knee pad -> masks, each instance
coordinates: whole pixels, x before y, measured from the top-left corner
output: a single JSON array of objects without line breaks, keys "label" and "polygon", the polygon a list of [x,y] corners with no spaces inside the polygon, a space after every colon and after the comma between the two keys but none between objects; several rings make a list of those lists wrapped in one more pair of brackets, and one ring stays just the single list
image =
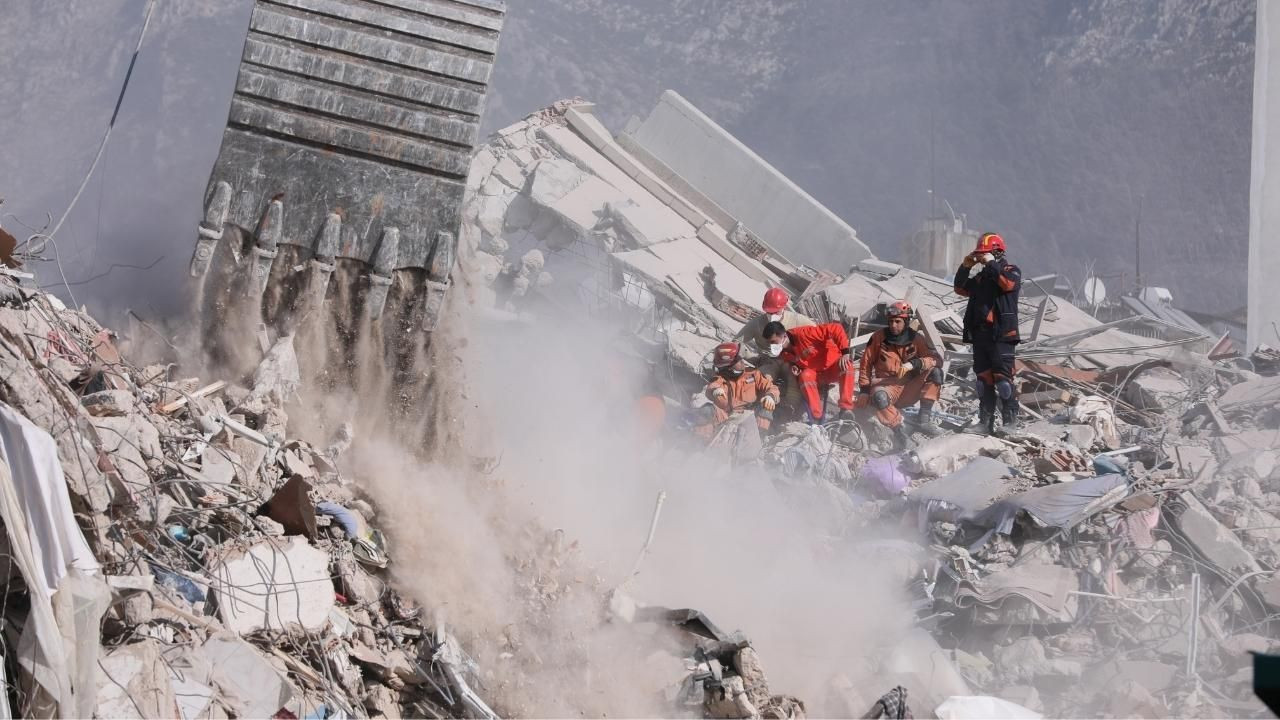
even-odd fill
[{"label": "knee pad", "polygon": [[975,391],[979,397],[984,397],[990,387],[983,378],[980,377],[975,379],[974,386]]},{"label": "knee pad", "polygon": [[874,391],[871,399],[873,406],[880,410],[886,409],[891,405],[892,401],[887,392],[879,388],[878,390]]},{"label": "knee pad", "polygon": [[941,367],[936,367],[930,370],[926,378],[927,382],[937,385],[941,385],[943,382],[943,375]]},{"label": "knee pad", "polygon": [[1013,395],[1014,388],[1011,382],[1007,379],[1001,378],[995,384],[997,395],[1003,400],[1009,400]]}]

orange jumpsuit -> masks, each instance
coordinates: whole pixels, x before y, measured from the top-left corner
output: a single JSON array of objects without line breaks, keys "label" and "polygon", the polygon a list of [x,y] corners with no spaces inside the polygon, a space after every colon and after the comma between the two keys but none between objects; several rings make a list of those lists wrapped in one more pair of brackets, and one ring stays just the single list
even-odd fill
[{"label": "orange jumpsuit", "polygon": [[[710,422],[695,428],[696,432],[709,440],[717,427],[726,421],[734,414],[756,406],[757,422],[761,430],[768,430],[771,424],[772,413],[757,405],[765,396],[772,397],[775,403],[780,399],[780,390],[769,377],[755,368],[746,370],[735,379],[728,379],[718,374],[706,387],[705,394],[712,402],[713,413],[709,417]],[[717,394],[716,390],[724,390],[724,395]]]},{"label": "orange jumpsuit", "polygon": [[840,383],[839,408],[852,410],[854,406],[853,397],[857,375],[856,367],[852,363],[847,371],[840,367],[840,359],[849,345],[849,339],[843,326],[838,323],[826,323],[821,325],[788,329],[789,344],[782,351],[781,358],[795,369],[804,395],[807,400],[810,418],[819,422],[823,417],[825,401],[819,388],[836,382]]},{"label": "orange jumpsuit", "polygon": [[[939,366],[941,359],[922,334],[907,327],[908,341],[905,345],[895,345],[887,343],[887,332],[882,330],[873,334],[861,358],[859,375],[862,392],[866,394],[867,400],[858,402],[860,407],[870,406],[870,393],[881,391],[886,392],[890,400],[887,407],[876,410],[876,416],[886,427],[895,428],[904,421],[899,409],[909,407],[922,399],[936,401],[940,393],[940,385],[929,380],[930,371]],[[897,372],[902,365],[916,358],[922,359],[922,368],[899,379]]]}]

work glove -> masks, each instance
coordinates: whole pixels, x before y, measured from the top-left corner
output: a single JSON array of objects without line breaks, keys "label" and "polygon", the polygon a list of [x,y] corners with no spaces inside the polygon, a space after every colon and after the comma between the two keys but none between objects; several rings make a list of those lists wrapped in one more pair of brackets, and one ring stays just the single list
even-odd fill
[{"label": "work glove", "polygon": [[981,256],[981,262],[985,264],[986,263],[991,263],[994,259],[994,255],[990,253],[986,253]]},{"label": "work glove", "polygon": [[921,361],[918,359],[913,359],[901,364],[897,371],[897,377],[901,379],[910,374],[913,374],[917,372],[921,369],[922,365]]},{"label": "work glove", "polygon": [[728,408],[728,401],[726,392],[722,387],[717,387],[712,392],[710,398],[713,404],[722,409],[727,410]]},{"label": "work glove", "polygon": [[771,412],[777,408],[777,401],[772,396],[766,395],[761,402],[762,407],[766,410]]},{"label": "work glove", "polygon": [[967,255],[966,255],[962,261],[962,267],[967,269],[973,267],[977,261],[972,253]]}]

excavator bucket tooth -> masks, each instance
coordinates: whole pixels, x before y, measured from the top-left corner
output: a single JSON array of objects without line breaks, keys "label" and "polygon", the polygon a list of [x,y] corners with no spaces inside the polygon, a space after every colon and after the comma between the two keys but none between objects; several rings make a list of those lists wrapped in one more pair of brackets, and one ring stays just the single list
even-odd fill
[{"label": "excavator bucket tooth", "polygon": [[197,290],[206,347],[244,346],[246,339],[234,335],[262,323],[277,333],[300,332],[320,345],[307,361],[328,364],[317,372],[352,371],[377,355],[392,375],[412,375],[444,308],[455,256],[466,181],[506,11],[501,0],[259,0],[254,4],[220,150],[211,173],[190,272],[200,282]]},{"label": "excavator bucket tooth", "polygon": [[198,226],[197,244],[191,261],[190,272],[192,277],[201,278],[207,273],[218,241],[222,238],[224,224],[228,214],[232,191],[230,185],[225,180],[214,183],[205,211],[205,218]]}]

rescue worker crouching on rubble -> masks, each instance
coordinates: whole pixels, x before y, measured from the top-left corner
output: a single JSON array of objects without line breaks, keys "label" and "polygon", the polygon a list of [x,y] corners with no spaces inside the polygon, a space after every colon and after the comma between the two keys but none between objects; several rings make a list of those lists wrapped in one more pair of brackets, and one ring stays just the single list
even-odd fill
[{"label": "rescue worker crouching on rubble", "polygon": [[933,438],[943,433],[933,418],[933,406],[939,396],[943,379],[940,357],[924,336],[909,326],[913,308],[904,299],[891,304],[887,310],[888,326],[872,335],[862,356],[859,371],[860,396],[855,405],[873,409],[877,420],[894,434],[895,440],[904,448],[909,441],[901,409],[920,403],[915,429]]},{"label": "rescue worker crouching on rubble", "polygon": [[695,427],[695,433],[709,441],[713,438],[716,429],[734,415],[750,408],[754,408],[758,428],[763,432],[769,430],[780,395],[779,389],[766,375],[754,368],[748,368],[740,353],[740,347],[737,343],[729,342],[717,346],[713,355],[713,362],[717,376],[706,386],[705,394],[712,404],[703,407],[703,422]]},{"label": "rescue worker crouching on rubble", "polygon": [[766,325],[763,332],[770,344],[771,352],[777,353],[790,368],[791,373],[800,381],[801,390],[807,402],[807,418],[810,423],[819,423],[823,421],[825,402],[825,387],[833,383],[839,383],[839,395],[840,419],[852,419],[857,370],[846,331],[840,323],[833,323],[788,329],[780,322],[772,321]]},{"label": "rescue worker crouching on rubble", "polygon": [[778,355],[770,352],[770,344],[763,331],[768,323],[778,321],[788,328],[806,327],[815,325],[813,320],[804,315],[788,309],[790,298],[783,288],[770,288],[764,295],[761,308],[764,313],[751,318],[731,341],[743,343],[758,355],[752,361],[756,368],[772,380],[782,393],[780,404],[779,420],[786,420],[800,415],[803,411],[804,399],[797,380],[788,373],[788,368]]},{"label": "rescue worker crouching on rubble", "polygon": [[963,320],[963,341],[973,345],[973,366],[980,403],[979,416],[986,433],[995,433],[995,410],[999,402],[1004,432],[1016,430],[1019,406],[1014,383],[1016,345],[1020,342],[1018,306],[1021,283],[1020,269],[1005,259],[1006,246],[1001,236],[989,232],[981,235],[974,251],[965,257],[957,271],[953,282],[955,293],[969,298]]}]

